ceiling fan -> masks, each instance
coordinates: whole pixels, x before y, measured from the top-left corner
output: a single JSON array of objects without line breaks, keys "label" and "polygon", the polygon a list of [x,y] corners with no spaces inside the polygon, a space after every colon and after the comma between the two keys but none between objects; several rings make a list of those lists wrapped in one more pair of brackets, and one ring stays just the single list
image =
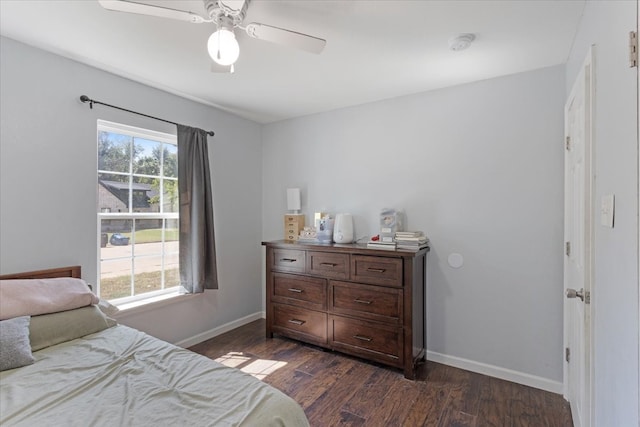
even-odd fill
[{"label": "ceiling fan", "polygon": [[[239,56],[239,46],[233,29],[238,28],[244,30],[250,37],[271,42],[317,54],[321,53],[326,43],[324,39],[301,33],[255,22],[244,25],[243,23],[250,0],[203,0],[205,10],[209,16],[207,18],[191,12],[135,2],[128,0],[98,0],[99,4],[107,10],[133,13],[186,21],[192,23],[216,23],[217,29],[209,38],[207,46],[209,54],[215,62],[212,71],[227,71],[233,73],[235,63]],[[223,67],[215,66],[217,64]]]}]

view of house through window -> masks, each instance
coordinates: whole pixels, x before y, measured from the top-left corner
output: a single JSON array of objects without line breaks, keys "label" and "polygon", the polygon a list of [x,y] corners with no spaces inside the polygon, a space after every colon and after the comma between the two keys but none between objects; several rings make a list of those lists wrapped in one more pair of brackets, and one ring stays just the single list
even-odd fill
[{"label": "view of house through window", "polygon": [[118,303],[122,303],[150,297],[177,290],[179,282],[178,259],[179,244],[178,221],[177,149],[176,136],[98,120],[98,162],[97,179],[99,246],[99,275],[98,292],[100,297]]}]

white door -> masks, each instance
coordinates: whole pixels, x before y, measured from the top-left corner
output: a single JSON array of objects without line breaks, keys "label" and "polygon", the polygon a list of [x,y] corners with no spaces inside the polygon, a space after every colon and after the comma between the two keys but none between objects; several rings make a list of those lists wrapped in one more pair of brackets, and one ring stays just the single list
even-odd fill
[{"label": "white door", "polygon": [[[637,171],[638,179],[638,187],[639,191],[638,196],[638,243],[637,247],[638,255],[638,274],[640,278],[640,66],[636,66],[637,80],[637,123],[638,131],[637,135],[638,139],[637,141],[638,145],[638,167]],[[637,18],[635,31],[640,36],[640,0],[636,1]],[[639,357],[638,364],[639,372],[640,370],[640,338],[638,342],[639,347],[638,352]],[[639,288],[638,297],[638,306],[640,310],[640,290]],[[640,314],[638,317],[638,329],[640,332]],[[638,389],[638,395],[640,395],[640,382],[639,380]],[[640,412],[639,417],[640,419]]]},{"label": "white door", "polygon": [[[640,278],[640,66],[636,66],[637,80],[637,123],[638,131],[637,135],[638,139],[637,141],[638,145],[638,170],[637,168],[639,194],[638,195],[638,212],[639,216],[638,221],[638,243],[637,247],[638,255],[638,273]],[[640,0],[637,0],[636,4],[637,16],[636,26],[635,30],[638,35],[640,35]],[[639,347],[638,352],[639,357],[638,364],[639,372],[640,370],[640,338],[638,342]],[[640,290],[638,293],[638,306],[640,309]],[[638,329],[640,332],[640,314],[638,317]],[[640,395],[640,381],[638,387],[638,395]],[[640,412],[639,417],[640,419]]]},{"label": "white door", "polygon": [[593,179],[592,168],[592,98],[593,90],[592,59],[590,51],[575,82],[565,106],[565,241],[564,284],[566,298],[564,306],[565,320],[565,345],[566,349],[564,366],[565,396],[570,402],[575,427],[590,427],[592,418],[591,323],[591,310],[590,297],[591,293],[593,257],[592,192]]}]

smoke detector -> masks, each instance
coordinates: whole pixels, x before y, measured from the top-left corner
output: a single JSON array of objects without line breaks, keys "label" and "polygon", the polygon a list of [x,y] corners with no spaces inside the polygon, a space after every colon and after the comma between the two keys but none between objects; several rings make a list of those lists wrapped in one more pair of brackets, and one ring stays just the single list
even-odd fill
[{"label": "smoke detector", "polygon": [[461,34],[454,37],[449,40],[449,48],[454,51],[460,51],[468,48],[475,39],[475,35],[470,33],[465,34]]}]

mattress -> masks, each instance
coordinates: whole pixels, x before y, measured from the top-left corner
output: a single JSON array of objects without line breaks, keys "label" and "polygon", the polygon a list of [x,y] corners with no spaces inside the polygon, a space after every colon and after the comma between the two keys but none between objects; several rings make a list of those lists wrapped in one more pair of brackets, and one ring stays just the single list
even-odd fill
[{"label": "mattress", "polygon": [[259,426],[309,426],[308,422],[302,409],[296,402],[278,390],[241,371],[225,366],[205,357],[154,338],[144,333],[122,325],[118,325],[102,331],[34,352],[35,364],[0,372],[0,424],[4,426]]}]

